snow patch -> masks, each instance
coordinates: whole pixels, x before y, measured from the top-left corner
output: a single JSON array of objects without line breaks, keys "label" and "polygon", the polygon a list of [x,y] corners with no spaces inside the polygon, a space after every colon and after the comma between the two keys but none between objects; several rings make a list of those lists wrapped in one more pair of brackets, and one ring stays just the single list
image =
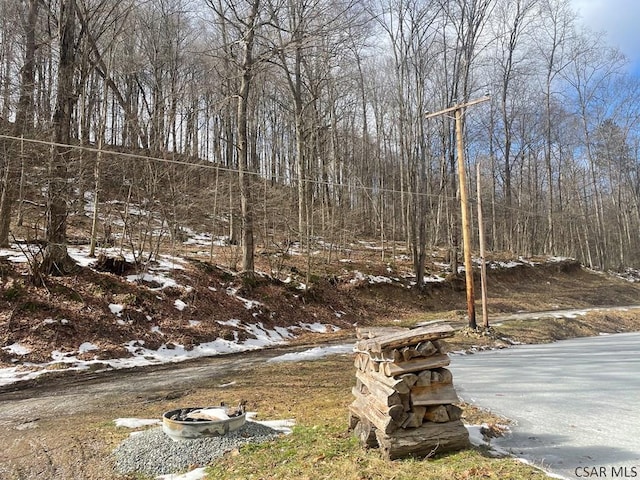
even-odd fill
[{"label": "snow patch", "polygon": [[311,349],[300,352],[288,353],[268,360],[269,363],[292,362],[297,362],[321,359],[330,355],[336,355],[349,354],[353,353],[354,344],[343,344],[345,345],[340,345],[321,347],[315,347]]},{"label": "snow patch", "polygon": [[237,294],[238,290],[230,287],[226,289],[226,293],[230,296],[237,299],[242,302],[247,310],[251,310],[252,309],[264,305],[259,302],[254,300],[250,300],[242,297]]},{"label": "snow patch", "polygon": [[131,283],[144,283],[159,284],[160,286],[156,288],[151,288],[151,290],[155,291],[177,286],[178,285],[176,281],[164,275],[160,274],[140,273],[142,274],[138,274],[128,275],[126,278],[127,281]]},{"label": "snow patch", "polygon": [[31,349],[22,345],[18,343],[14,343],[10,345],[5,347],[2,347],[2,349],[11,354],[18,355],[25,355],[31,352]]},{"label": "snow patch", "polygon": [[86,353],[92,351],[99,350],[99,347],[94,344],[90,342],[85,342],[80,345],[80,346],[78,350],[78,353],[83,354],[81,353]]},{"label": "snow patch", "polygon": [[116,427],[130,428],[134,429],[146,426],[153,425],[157,425],[162,423],[159,419],[150,419],[128,418],[118,418],[114,420]]},{"label": "snow patch", "polygon": [[171,474],[161,475],[156,477],[157,480],[201,480],[205,479],[207,475],[206,471],[206,467],[200,467],[183,474]]},{"label": "snow patch", "polygon": [[334,332],[340,330],[339,327],[328,325],[322,324],[317,322],[315,323],[300,323],[300,326],[304,329],[316,333],[327,333],[328,329],[330,329]]},{"label": "snow patch", "polygon": [[255,420],[258,412],[246,412],[246,420],[266,426],[285,434],[289,434],[292,433],[292,427],[296,425],[295,419],[273,420],[267,420],[261,421]]}]

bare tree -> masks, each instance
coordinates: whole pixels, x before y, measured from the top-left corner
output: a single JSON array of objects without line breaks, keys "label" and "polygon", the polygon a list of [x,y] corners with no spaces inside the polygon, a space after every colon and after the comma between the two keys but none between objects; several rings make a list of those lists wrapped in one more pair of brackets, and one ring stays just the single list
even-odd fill
[{"label": "bare tree", "polygon": [[[23,22],[25,51],[23,64],[20,77],[20,94],[17,107],[13,134],[17,137],[30,133],[33,127],[34,111],[36,34],[38,19],[38,12],[40,4],[39,0],[29,0],[26,16]],[[8,246],[10,229],[11,216],[17,190],[16,186],[18,174],[16,171],[15,160],[18,144],[14,142],[13,152],[6,158],[2,180],[0,198],[0,246]]]},{"label": "bare tree", "polygon": [[48,178],[46,228],[46,237],[47,243],[39,269],[40,273],[64,275],[76,269],[75,261],[70,257],[67,251],[68,175],[68,165],[71,153],[71,142],[72,116],[76,98],[74,83],[76,48],[76,0],[63,0],[60,4],[59,29],[59,43],[60,55],[58,67],[58,88],[55,112],[53,118],[54,141],[48,167]]},{"label": "bare tree", "polygon": [[237,102],[237,142],[236,146],[238,161],[238,177],[239,181],[242,225],[242,272],[252,278],[255,269],[254,260],[255,251],[254,242],[254,223],[253,206],[251,196],[249,150],[248,114],[251,89],[257,63],[254,51],[257,31],[261,26],[261,0],[247,0],[239,5],[234,2],[218,3],[208,0],[207,2],[221,20],[231,26],[236,33],[239,50],[235,64],[240,81],[238,90],[236,94]]}]

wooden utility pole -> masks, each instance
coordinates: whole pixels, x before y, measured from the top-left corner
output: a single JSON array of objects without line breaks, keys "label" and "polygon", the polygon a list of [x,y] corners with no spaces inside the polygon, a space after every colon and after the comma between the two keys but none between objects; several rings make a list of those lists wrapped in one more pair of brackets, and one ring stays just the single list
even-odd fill
[{"label": "wooden utility pole", "polygon": [[426,118],[430,118],[452,112],[454,111],[457,153],[462,225],[466,287],[468,320],[468,327],[474,330],[477,329],[475,306],[475,300],[473,276],[473,269],[471,251],[471,233],[470,229],[468,197],[466,178],[466,172],[464,156],[463,129],[462,116],[465,108],[474,105],[490,100],[490,95],[486,96],[463,103],[432,113],[427,113]]},{"label": "wooden utility pole", "polygon": [[488,312],[487,305],[487,287],[486,270],[485,247],[483,216],[481,194],[481,175],[480,162],[476,163],[477,171],[477,211],[480,254],[481,268],[481,288],[482,310],[482,325],[485,329],[489,328]]},{"label": "wooden utility pole", "polygon": [[468,319],[469,328],[473,329],[477,328],[476,320],[472,257],[471,252],[471,241],[470,218],[467,189],[466,171],[465,164],[463,138],[462,115],[461,108],[455,109],[455,125],[457,152],[458,169],[462,227],[466,288]]}]

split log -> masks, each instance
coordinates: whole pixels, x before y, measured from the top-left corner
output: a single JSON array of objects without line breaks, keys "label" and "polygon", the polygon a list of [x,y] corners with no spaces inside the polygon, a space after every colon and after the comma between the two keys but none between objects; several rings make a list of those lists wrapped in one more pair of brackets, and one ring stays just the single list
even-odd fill
[{"label": "split log", "polygon": [[356,376],[357,380],[362,383],[366,387],[370,394],[387,407],[395,405],[402,404],[400,394],[392,387],[378,381],[376,379],[373,372],[363,372],[357,371]]},{"label": "split log", "polygon": [[403,383],[407,385],[409,389],[415,385],[418,380],[418,375],[411,373],[407,374],[399,375],[399,379],[401,379]]},{"label": "split log", "polygon": [[370,371],[379,372],[381,367],[381,363],[377,361],[370,361],[367,366],[368,370]]},{"label": "split log", "polygon": [[450,404],[445,406],[447,410],[450,420],[459,420],[462,416],[463,411],[462,408],[461,408],[456,405],[455,405]]},{"label": "split log", "polygon": [[354,357],[354,366],[359,370],[366,371],[368,368],[368,364],[371,360],[370,361],[370,356],[364,353],[356,353]]},{"label": "split log", "polygon": [[415,386],[423,387],[426,386],[430,386],[431,384],[431,377],[432,373],[430,370],[426,370],[419,373],[418,376]]},{"label": "split log", "polygon": [[367,387],[358,379],[356,379],[356,384],[353,388],[359,392],[360,394],[365,395],[370,394],[370,393]]},{"label": "split log", "polygon": [[387,376],[381,373],[372,371],[366,372],[356,372],[356,377],[361,376],[365,376],[371,379],[371,381],[376,381],[392,389],[401,394],[405,394],[410,392],[410,389],[415,383],[412,378],[403,376],[399,378]]},{"label": "split log", "polygon": [[400,351],[401,353],[401,360],[406,361],[408,361],[412,359],[417,357],[421,357],[421,355],[417,350],[416,348],[412,347],[405,347]]},{"label": "split log", "polygon": [[403,407],[405,412],[410,412],[412,408],[411,398],[411,394],[401,394],[400,396],[402,404]]},{"label": "split log", "polygon": [[448,344],[443,340],[433,340],[432,342],[433,344],[437,349],[439,353],[449,353],[450,349]]},{"label": "split log", "polygon": [[362,421],[362,419],[367,419],[376,427],[377,431],[386,434],[391,434],[399,429],[399,424],[389,415],[389,411],[373,400],[371,395],[365,396],[361,395],[357,391],[353,391],[355,399],[349,407],[351,413]]},{"label": "split log", "polygon": [[427,387],[414,387],[411,391],[411,402],[413,406],[420,405],[420,406],[441,405],[449,404],[458,402],[459,400],[452,384],[432,384]]},{"label": "split log", "polygon": [[373,371],[378,372],[380,368],[380,360],[376,360],[369,356],[368,354],[359,352],[355,354],[354,364],[357,370],[364,371]]},{"label": "split log", "polygon": [[402,361],[402,353],[397,349],[390,349],[379,352],[362,351],[357,349],[357,343],[354,349],[358,354],[362,355],[366,355],[373,361],[379,362],[386,361],[392,362],[397,361]]},{"label": "split log", "polygon": [[426,357],[440,353],[444,353],[446,349],[445,344],[436,340],[431,341],[421,342],[414,346],[408,346],[400,348],[384,349],[379,352],[375,352],[368,350],[360,351],[356,345],[355,351],[362,353],[366,353],[373,359],[377,361],[388,361],[393,362],[406,361],[420,357]]},{"label": "split log", "polygon": [[406,331],[375,338],[359,340],[356,344],[356,351],[366,351],[379,353],[387,349],[401,348],[407,346],[416,345],[421,342],[436,340],[453,336],[454,330],[450,325],[446,324],[435,325],[413,329]]},{"label": "split log", "polygon": [[427,409],[428,408],[418,406],[413,408],[413,410],[408,413],[407,418],[402,424],[402,429],[411,428],[415,428],[420,427],[423,423]]},{"label": "split log", "polygon": [[417,457],[426,457],[445,452],[460,450],[469,447],[468,431],[460,420],[444,423],[423,423],[420,427],[409,429],[401,429],[390,435],[380,431],[375,431],[382,455],[389,460],[404,458],[412,456]]},{"label": "split log", "polygon": [[408,416],[407,411],[406,413],[403,405],[395,405],[390,407],[389,408],[389,415],[397,424],[401,425],[405,421]]},{"label": "split log", "polygon": [[425,420],[436,423],[445,423],[450,421],[448,411],[446,407],[441,405],[434,406],[424,407],[426,411],[424,417]]},{"label": "split log", "polygon": [[418,372],[424,370],[429,370],[444,367],[450,364],[450,359],[447,355],[439,355],[411,360],[407,362],[400,362],[396,363],[384,362],[379,365],[386,376],[396,376],[408,373]]},{"label": "split log", "polygon": [[425,341],[427,342],[422,342],[418,344],[415,348],[416,352],[420,355],[417,356],[427,357],[439,353],[439,350],[435,343],[433,343],[437,341]]},{"label": "split log", "polygon": [[393,335],[399,333],[405,332],[410,330],[408,328],[396,327],[356,327],[356,336],[358,340],[365,339],[370,339],[383,336]]},{"label": "split log", "polygon": [[363,446],[367,448],[377,448],[379,446],[375,431],[375,428],[371,422],[365,418],[362,418],[358,423],[353,430],[355,435],[357,436]]},{"label": "split log", "polygon": [[432,370],[431,375],[431,382],[434,383],[451,384],[453,379],[452,374],[448,369],[444,368],[440,368]]}]

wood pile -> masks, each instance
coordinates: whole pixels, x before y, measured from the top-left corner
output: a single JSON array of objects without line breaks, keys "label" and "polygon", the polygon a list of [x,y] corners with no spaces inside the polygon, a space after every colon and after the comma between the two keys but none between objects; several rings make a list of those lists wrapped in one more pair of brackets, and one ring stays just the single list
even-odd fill
[{"label": "wood pile", "polygon": [[446,323],[413,329],[385,328],[366,328],[357,330],[358,340],[355,347],[356,385],[352,390],[355,399],[350,406],[350,428],[359,438],[362,444],[370,448],[380,448],[384,457],[390,460],[412,456],[423,457],[443,452],[463,449],[469,446],[468,431],[460,419],[462,410],[454,404],[459,401],[453,386],[451,373],[446,367],[450,362],[442,339],[453,335],[454,329]]}]

